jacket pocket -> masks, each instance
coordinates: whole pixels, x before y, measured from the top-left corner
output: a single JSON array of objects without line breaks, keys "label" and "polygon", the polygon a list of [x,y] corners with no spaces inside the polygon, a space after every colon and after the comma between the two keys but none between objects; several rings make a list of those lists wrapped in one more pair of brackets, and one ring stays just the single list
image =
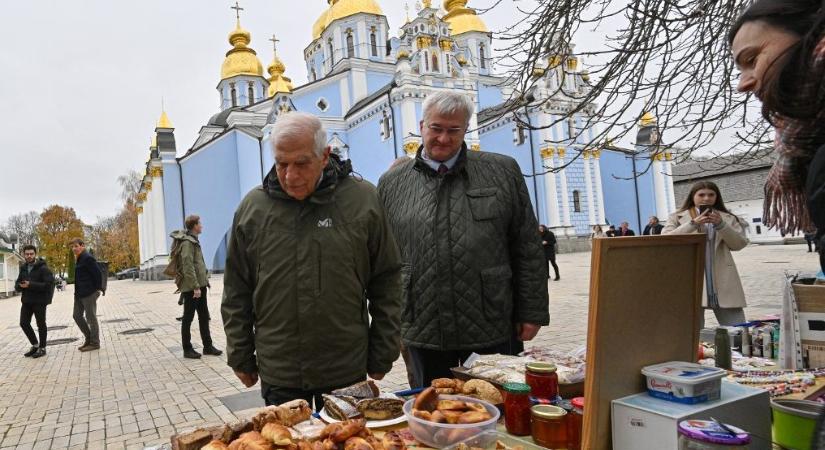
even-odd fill
[{"label": "jacket pocket", "polygon": [[512,271],[509,265],[505,265],[481,270],[481,276],[484,314],[489,321],[510,321],[512,312]]},{"label": "jacket pocket", "polygon": [[413,279],[412,274],[412,264],[403,264],[401,268],[401,284],[402,290],[401,290],[403,310],[402,311],[402,321],[411,322],[415,320],[416,316],[415,307],[412,292],[412,284]]},{"label": "jacket pocket", "polygon": [[468,190],[466,194],[469,202],[472,215],[475,220],[490,220],[497,217],[497,200],[496,198],[497,188],[479,188]]}]

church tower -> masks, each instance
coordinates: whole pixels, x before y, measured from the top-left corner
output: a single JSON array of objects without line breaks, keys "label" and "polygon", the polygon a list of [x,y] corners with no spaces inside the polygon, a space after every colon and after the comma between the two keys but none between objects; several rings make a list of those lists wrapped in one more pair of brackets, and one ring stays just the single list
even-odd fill
[{"label": "church tower", "polygon": [[268,80],[269,84],[267,95],[268,98],[274,97],[275,95],[285,93],[287,94],[292,92],[293,88],[292,80],[284,75],[286,70],[285,65],[277,55],[277,44],[278,40],[273,36],[271,40],[273,43],[273,59],[267,69],[270,76]]},{"label": "church tower", "polygon": [[449,25],[452,36],[457,46],[464,53],[459,55],[459,59],[466,60],[466,64],[471,72],[486,75],[492,74],[491,60],[492,42],[492,36],[487,27],[474,9],[467,7],[468,0],[444,0],[444,8],[447,12],[443,18]]},{"label": "church tower", "polygon": [[650,159],[650,171],[652,172],[656,211],[656,215],[661,221],[676,210],[672,171],[672,153],[667,145],[662,144],[657,118],[649,111],[644,113],[640,119],[636,142],[637,151],[646,153]]},{"label": "church tower", "polygon": [[405,72],[406,66],[404,59],[408,59],[412,73],[422,77],[426,75],[457,78],[462,76],[462,65],[464,60],[456,57],[456,47],[450,33],[450,24],[440,18],[438,9],[432,6],[431,0],[425,0],[416,17],[408,20],[401,28],[401,42],[397,55],[400,63],[401,72]]},{"label": "church tower", "polygon": [[238,7],[237,3],[231,8],[236,10],[236,28],[228,35],[228,40],[232,47],[227,53],[221,69],[221,80],[217,87],[221,97],[221,111],[234,107],[250,105],[267,98],[268,81],[263,77],[263,70],[262,65],[254,50],[248,47],[251,41],[251,33],[241,27],[239,16],[240,12],[244,8]]}]

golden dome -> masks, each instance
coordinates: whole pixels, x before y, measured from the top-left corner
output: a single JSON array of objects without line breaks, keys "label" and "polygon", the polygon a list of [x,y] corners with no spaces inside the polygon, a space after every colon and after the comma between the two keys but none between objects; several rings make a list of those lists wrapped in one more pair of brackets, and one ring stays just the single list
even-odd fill
[{"label": "golden dome", "polygon": [[251,34],[246,30],[241,27],[238,19],[236,27],[229,35],[228,39],[233,48],[226,53],[226,57],[222,65],[221,72],[221,80],[240,75],[263,76],[263,67],[254,50],[248,47],[251,41]]},{"label": "golden dome", "polygon": [[641,118],[639,124],[640,122],[640,126],[644,127],[649,126],[656,123],[657,119],[654,115],[649,112],[645,112]]},{"label": "golden dome", "polygon": [[384,15],[376,0],[328,0],[330,6],[316,21],[313,26],[313,40],[318,39],[330,24],[336,20],[344,18],[360,13],[364,13],[378,15]]},{"label": "golden dome", "polygon": [[278,56],[274,55],[273,60],[268,67],[268,72],[270,75],[268,93],[268,97],[272,97],[279,93],[288,93],[292,92],[293,87],[291,79],[284,76],[285,70],[285,66]]},{"label": "golden dome", "polygon": [[170,129],[174,128],[167,114],[164,109],[159,119],[157,124],[157,128],[165,128]]},{"label": "golden dome", "polygon": [[489,33],[488,29],[480,17],[477,15],[475,10],[466,7],[468,0],[444,0],[444,7],[447,13],[443,18],[450,26],[452,35],[454,36],[469,32],[476,32]]},{"label": "golden dome", "polygon": [[409,52],[406,50],[399,50],[397,54],[397,59],[409,58]]}]

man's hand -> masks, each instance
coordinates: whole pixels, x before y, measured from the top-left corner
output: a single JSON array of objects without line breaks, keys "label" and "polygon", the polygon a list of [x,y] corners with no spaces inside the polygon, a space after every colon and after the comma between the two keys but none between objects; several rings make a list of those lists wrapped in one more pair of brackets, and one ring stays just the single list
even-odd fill
[{"label": "man's hand", "polygon": [[29,288],[29,284],[30,285],[28,280],[24,280],[20,282],[19,287],[23,289]]},{"label": "man's hand", "polygon": [[235,371],[235,374],[242,383],[247,387],[251,387],[258,383],[258,372],[251,372],[251,373]]},{"label": "man's hand", "polygon": [[533,339],[537,334],[541,327],[542,326],[530,323],[516,323],[516,330],[517,336],[520,341],[529,341]]},{"label": "man's hand", "polygon": [[198,288],[193,291],[193,298],[197,299],[201,298],[201,290],[202,289]]},{"label": "man's hand", "polygon": [[369,378],[370,378],[374,380],[381,380],[384,378],[385,374],[386,373],[370,373],[372,374],[368,374]]}]

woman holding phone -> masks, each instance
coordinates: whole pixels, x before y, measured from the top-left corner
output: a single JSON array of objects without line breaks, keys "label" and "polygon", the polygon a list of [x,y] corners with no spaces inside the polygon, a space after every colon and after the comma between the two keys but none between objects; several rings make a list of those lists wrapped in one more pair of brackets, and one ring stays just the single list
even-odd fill
[{"label": "woman holding phone", "polygon": [[731,251],[737,251],[745,247],[749,242],[745,233],[746,223],[727,210],[718,187],[714,182],[704,181],[693,185],[681,208],[670,216],[661,234],[679,234],[702,233],[707,235],[705,258],[705,277],[703,307],[713,310],[720,325],[735,325],[746,321],[744,310],[746,302],[741,282]]}]

